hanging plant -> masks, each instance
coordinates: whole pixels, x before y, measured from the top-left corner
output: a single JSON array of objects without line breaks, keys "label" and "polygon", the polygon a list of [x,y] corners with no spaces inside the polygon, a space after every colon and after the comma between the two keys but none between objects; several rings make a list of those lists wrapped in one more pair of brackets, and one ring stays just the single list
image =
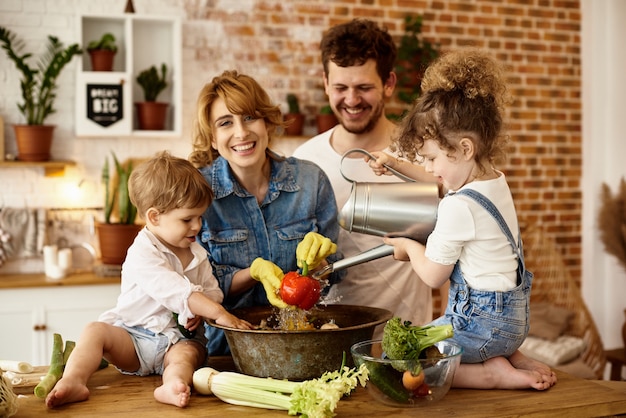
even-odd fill
[{"label": "hanging plant", "polygon": [[616,257],[623,268],[626,270],[626,181],[622,177],[618,190],[614,195],[607,184],[603,183],[601,192],[602,200],[602,204],[598,216],[598,227],[600,231],[600,237],[604,245],[604,248],[607,253]]},{"label": "hanging plant", "polygon": [[398,48],[395,70],[397,77],[397,96],[400,101],[407,104],[412,104],[415,99],[419,96],[422,76],[429,64],[439,56],[438,46],[426,40],[422,39],[421,35],[423,18],[420,14],[415,16],[409,15],[405,17],[405,30],[404,34],[401,38]]}]

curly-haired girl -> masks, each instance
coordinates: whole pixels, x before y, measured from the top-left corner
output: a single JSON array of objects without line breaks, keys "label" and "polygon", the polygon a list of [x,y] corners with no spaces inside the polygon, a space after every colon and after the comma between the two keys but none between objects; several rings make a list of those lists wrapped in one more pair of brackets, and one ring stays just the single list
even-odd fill
[{"label": "curly-haired girl", "polygon": [[385,238],[385,242],[395,247],[394,258],[408,262],[428,286],[439,287],[450,280],[450,288],[447,306],[443,316],[432,322],[436,325],[452,323],[454,330],[453,340],[463,347],[462,363],[453,380],[454,387],[515,389],[528,388],[547,389],[556,383],[556,376],[548,366],[526,357],[518,349],[529,331],[529,302],[532,274],[525,269],[522,244],[514,202],[504,174],[494,166],[505,154],[506,136],[502,134],[506,96],[506,84],[501,66],[489,54],[474,50],[461,50],[444,55],[426,70],[422,83],[422,94],[403,121],[399,135],[395,142],[400,155],[410,162],[396,160],[382,153],[375,153],[376,159],[369,162],[376,174],[385,173],[384,163],[408,175],[419,167],[417,162],[434,175],[448,192],[439,205],[436,225],[425,246],[416,241],[404,238]]}]

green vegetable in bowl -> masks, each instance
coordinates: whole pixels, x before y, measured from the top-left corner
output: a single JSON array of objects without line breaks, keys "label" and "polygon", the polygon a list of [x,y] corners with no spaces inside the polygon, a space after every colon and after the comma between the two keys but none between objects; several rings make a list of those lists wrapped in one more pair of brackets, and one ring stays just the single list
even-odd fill
[{"label": "green vegetable in bowl", "polygon": [[[444,340],[453,336],[453,330],[452,325],[445,325],[435,326],[431,325],[423,326],[412,326],[410,321],[404,321],[403,323],[399,317],[394,317],[387,322],[384,329],[382,343],[382,347],[388,358],[394,360],[418,360],[423,351],[440,341]],[[398,371],[406,371],[405,363],[400,361],[396,363]],[[420,374],[420,369],[410,371],[415,375]],[[416,364],[417,368],[421,367],[418,361]]]},{"label": "green vegetable in bowl", "polygon": [[403,323],[399,317],[394,317],[388,321],[384,328],[382,343],[382,347],[388,358],[396,360],[405,360],[418,359],[422,351],[440,341],[444,340],[453,336],[453,330],[452,325],[447,325],[435,326],[431,325],[423,326],[412,326],[410,321],[404,321]]}]

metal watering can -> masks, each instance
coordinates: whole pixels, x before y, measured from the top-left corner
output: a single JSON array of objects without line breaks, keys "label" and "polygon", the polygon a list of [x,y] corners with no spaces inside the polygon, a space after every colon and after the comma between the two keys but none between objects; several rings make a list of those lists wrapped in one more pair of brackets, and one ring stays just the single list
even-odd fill
[{"label": "metal watering can", "polygon": [[[406,237],[425,243],[428,236],[434,229],[439,201],[439,191],[436,183],[428,183],[418,182],[385,165],[394,175],[406,181],[395,183],[379,183],[357,182],[347,177],[341,172],[342,176],[352,184],[351,194],[338,216],[338,221],[341,227],[350,232],[356,232],[378,236],[387,236]],[[328,265],[316,272],[313,277],[318,279],[330,273],[390,255],[394,253],[394,246],[383,244],[371,249]],[[361,153],[373,159],[376,158],[364,149],[352,149],[343,154],[342,161],[347,155],[357,152]]]}]

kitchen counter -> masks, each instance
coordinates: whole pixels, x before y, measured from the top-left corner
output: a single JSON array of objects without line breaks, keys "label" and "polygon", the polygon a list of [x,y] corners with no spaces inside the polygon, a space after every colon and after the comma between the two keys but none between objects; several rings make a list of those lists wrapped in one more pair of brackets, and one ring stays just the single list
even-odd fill
[{"label": "kitchen counter", "polygon": [[109,276],[105,277],[90,273],[74,273],[69,275],[62,279],[56,280],[47,278],[44,273],[26,274],[14,274],[0,275],[0,289],[32,288],[35,287],[70,286],[96,285],[120,283],[120,276]]},{"label": "kitchen counter", "polygon": [[[342,399],[335,411],[338,418],[371,416],[382,417],[406,417],[413,416],[444,417],[457,416],[483,418],[488,417],[569,417],[573,416],[596,417],[626,414],[626,383],[583,380],[557,371],[558,383],[548,391],[522,390],[484,390],[452,389],[442,401],[417,409],[402,409],[384,406],[375,402],[361,386],[349,397]],[[204,396],[193,393],[190,405],[184,409],[158,403],[154,400],[152,392],[161,382],[160,376],[138,377],[122,375],[110,366],[93,374],[89,384],[91,395],[88,401],[62,406],[53,410],[47,410],[42,399],[36,398],[29,389],[19,400],[19,409],[16,418],[40,418],[45,416],[74,417],[204,417],[247,417],[254,416],[258,418],[288,417],[287,412],[244,407],[227,404],[212,396]],[[233,370],[231,358],[213,358],[209,364],[218,370]]]}]

